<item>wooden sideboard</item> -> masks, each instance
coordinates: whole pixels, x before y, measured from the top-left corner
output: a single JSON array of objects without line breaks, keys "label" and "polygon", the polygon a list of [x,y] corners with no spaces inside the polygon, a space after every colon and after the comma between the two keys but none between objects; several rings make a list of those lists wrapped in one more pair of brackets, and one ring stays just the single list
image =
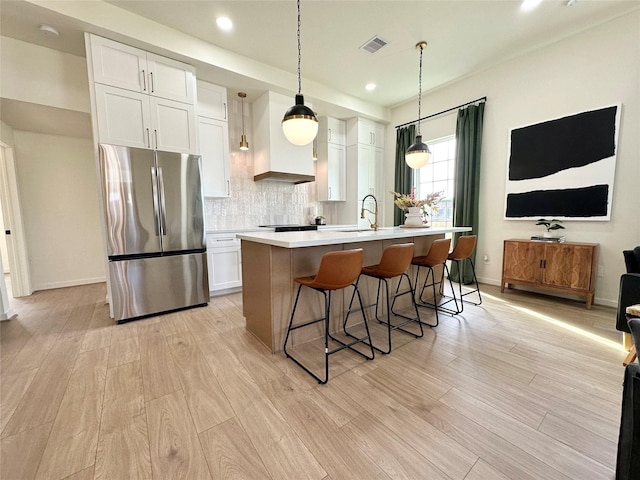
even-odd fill
[{"label": "wooden sideboard", "polygon": [[560,293],[574,294],[585,298],[587,308],[590,309],[593,301],[597,263],[598,244],[588,243],[562,243],[544,242],[519,239],[504,240],[501,291],[516,284],[538,288]]}]

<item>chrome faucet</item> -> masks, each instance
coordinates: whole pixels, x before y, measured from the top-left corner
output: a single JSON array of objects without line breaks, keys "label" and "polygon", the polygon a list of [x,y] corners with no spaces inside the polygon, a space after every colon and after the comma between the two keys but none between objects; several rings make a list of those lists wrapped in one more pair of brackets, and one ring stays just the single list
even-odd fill
[{"label": "chrome faucet", "polygon": [[[377,231],[379,226],[378,223],[378,205],[376,197],[371,194],[367,194],[362,200],[361,219],[365,219],[365,211],[369,212],[374,214],[374,224],[369,221],[371,228],[375,231]],[[375,203],[375,211],[372,212],[370,209],[365,208],[365,200],[369,197],[371,197]]]}]

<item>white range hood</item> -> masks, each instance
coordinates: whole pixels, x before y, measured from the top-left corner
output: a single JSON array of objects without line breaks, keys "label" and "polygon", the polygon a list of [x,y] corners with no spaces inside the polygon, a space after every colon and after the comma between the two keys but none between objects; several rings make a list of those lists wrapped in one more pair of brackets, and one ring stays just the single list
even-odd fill
[{"label": "white range hood", "polygon": [[253,112],[253,135],[254,181],[270,180],[296,184],[314,181],[313,142],[305,146],[297,146],[290,143],[284,135],[281,125],[282,118],[289,107],[294,104],[295,98],[268,91],[252,104]]}]

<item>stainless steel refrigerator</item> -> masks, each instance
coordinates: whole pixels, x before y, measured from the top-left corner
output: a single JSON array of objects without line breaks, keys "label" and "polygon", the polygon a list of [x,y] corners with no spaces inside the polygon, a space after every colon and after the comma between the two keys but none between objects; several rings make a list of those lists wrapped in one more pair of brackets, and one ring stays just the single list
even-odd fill
[{"label": "stainless steel refrigerator", "polygon": [[103,144],[99,144],[99,158],[104,204],[107,254],[108,258],[110,307],[112,316],[119,323],[137,318],[188,307],[206,305],[209,298],[200,160],[198,156]]}]

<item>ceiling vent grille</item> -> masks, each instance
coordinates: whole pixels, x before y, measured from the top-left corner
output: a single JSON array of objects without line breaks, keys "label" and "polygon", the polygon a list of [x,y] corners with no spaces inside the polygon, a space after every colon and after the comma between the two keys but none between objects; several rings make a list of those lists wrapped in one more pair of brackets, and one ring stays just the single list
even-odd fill
[{"label": "ceiling vent grille", "polygon": [[377,35],[376,35],[360,47],[360,49],[373,54],[389,43]]}]

